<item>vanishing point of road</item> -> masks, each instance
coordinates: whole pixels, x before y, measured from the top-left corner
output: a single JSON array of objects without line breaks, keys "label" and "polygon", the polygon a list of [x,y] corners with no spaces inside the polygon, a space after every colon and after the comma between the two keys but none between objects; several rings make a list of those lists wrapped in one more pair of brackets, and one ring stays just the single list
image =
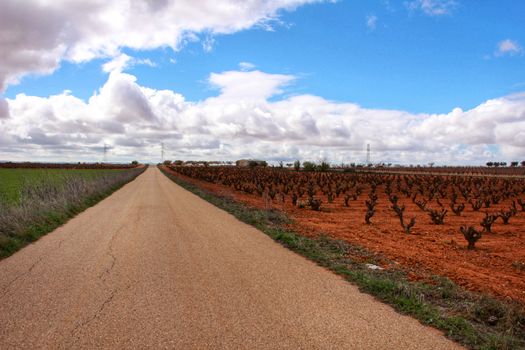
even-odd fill
[{"label": "vanishing point of road", "polygon": [[362,293],[350,283],[279,245],[262,233],[183,189],[169,180],[156,168],[150,168],[135,180],[98,204],[77,216],[61,227],[10,257],[0,262],[0,349],[76,349],[80,348],[145,349],[453,349],[460,348],[436,330],[429,328]]}]

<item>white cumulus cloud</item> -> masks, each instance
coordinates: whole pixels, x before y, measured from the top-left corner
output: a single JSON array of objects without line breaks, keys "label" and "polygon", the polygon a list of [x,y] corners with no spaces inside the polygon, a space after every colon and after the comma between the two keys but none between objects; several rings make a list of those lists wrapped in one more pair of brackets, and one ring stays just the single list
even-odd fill
[{"label": "white cumulus cloud", "polygon": [[0,95],[0,119],[9,117],[9,108],[6,100]]},{"label": "white cumulus cloud", "polygon": [[230,100],[237,101],[265,100],[273,96],[283,92],[282,87],[292,82],[295,78],[295,76],[278,74],[269,74],[256,70],[254,71],[229,71],[218,74],[213,72],[210,76],[209,82],[220,89],[221,93],[219,97],[220,101]]},{"label": "white cumulus cloud", "polygon": [[180,159],[205,159],[232,160],[244,157],[291,160],[295,159],[314,160],[325,158],[334,163],[364,161],[366,144],[372,144],[372,160],[406,163],[425,163],[430,162],[454,164],[483,163],[489,160],[521,160],[525,151],[525,94],[518,94],[489,100],[470,110],[455,109],[446,114],[415,114],[403,111],[364,108],[356,104],[330,101],[315,95],[278,96],[296,79],[293,75],[271,74],[257,70],[245,71],[230,71],[209,74],[209,83],[219,89],[217,95],[198,102],[187,101],[180,93],[169,90],[159,90],[139,85],[134,75],[117,71],[110,72],[107,82],[89,100],[84,101],[67,92],[45,98],[21,94],[7,101],[10,116],[0,119],[0,159],[28,160],[101,160],[103,143],[111,144],[110,160],[126,161],[137,158],[144,161],[158,161],[160,156],[160,141],[165,143],[168,157]]},{"label": "white cumulus cloud", "polygon": [[134,58],[126,54],[122,53],[107,62],[102,65],[102,70],[107,73],[116,72],[122,72],[131,67],[138,65],[146,65],[154,68],[155,64],[149,59],[140,59]]},{"label": "white cumulus cloud", "polygon": [[17,83],[22,76],[29,74],[50,74],[65,60],[77,63],[91,60],[95,58],[122,58],[121,48],[144,50],[167,47],[178,50],[185,42],[199,40],[199,34],[205,34],[203,45],[204,50],[211,50],[213,46],[213,35],[232,33],[276,20],[281,10],[290,10],[307,3],[317,2],[321,0],[244,0],[114,0],[110,1],[94,0],[1,0],[0,6],[0,92],[4,91],[7,85]]}]

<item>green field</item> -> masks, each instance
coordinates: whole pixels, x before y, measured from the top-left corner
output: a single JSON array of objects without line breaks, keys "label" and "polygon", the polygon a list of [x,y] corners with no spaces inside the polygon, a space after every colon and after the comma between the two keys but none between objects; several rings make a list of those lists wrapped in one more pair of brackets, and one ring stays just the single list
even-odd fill
[{"label": "green field", "polygon": [[58,227],[77,214],[108,196],[116,190],[134,179],[144,171],[146,167],[133,168],[116,170],[110,169],[44,169],[40,168],[32,169],[0,169],[0,259],[10,255],[26,245]]},{"label": "green field", "polygon": [[99,176],[111,173],[120,172],[125,170],[95,169],[0,169],[0,203],[5,204],[14,204],[18,202],[24,186],[32,184],[38,184],[44,182],[62,182],[67,178],[71,176],[78,176],[89,179],[93,179]]}]

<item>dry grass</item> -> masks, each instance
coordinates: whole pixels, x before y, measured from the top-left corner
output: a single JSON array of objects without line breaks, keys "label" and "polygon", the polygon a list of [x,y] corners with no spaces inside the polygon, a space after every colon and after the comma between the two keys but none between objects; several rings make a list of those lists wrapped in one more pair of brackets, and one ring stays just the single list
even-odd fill
[{"label": "dry grass", "polygon": [[0,202],[0,258],[8,256],[22,247],[56,228],[75,215],[88,207],[93,205],[136,177],[147,168],[136,168],[132,169],[105,173],[99,176],[89,178],[82,176],[68,175],[60,181],[26,181],[22,187],[20,195],[20,199],[16,205]]}]

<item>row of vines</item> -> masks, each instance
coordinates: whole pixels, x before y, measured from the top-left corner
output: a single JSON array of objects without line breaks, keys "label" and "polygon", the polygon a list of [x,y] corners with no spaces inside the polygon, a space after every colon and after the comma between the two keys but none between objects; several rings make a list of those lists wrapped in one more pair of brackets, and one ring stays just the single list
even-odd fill
[{"label": "row of vines", "polygon": [[519,166],[485,167],[487,166],[434,166],[430,167],[426,166],[404,167],[383,167],[365,168],[361,169],[368,172],[399,173],[422,173],[429,174],[452,175],[472,176],[473,175],[490,176],[494,175],[503,176],[525,176],[525,162],[524,160],[523,165]]},{"label": "row of vines", "polygon": [[[329,173],[299,172],[268,168],[208,167],[187,167],[171,166],[172,170],[188,177],[210,183],[228,187],[236,191],[249,195],[258,196],[271,203],[288,203],[299,209],[319,211],[328,211],[335,206],[342,208],[362,206],[363,224],[372,225],[377,218],[378,204],[382,201],[382,206],[388,208],[387,215],[396,217],[401,231],[410,235],[419,222],[435,225],[445,225],[451,216],[468,217],[464,224],[457,227],[468,243],[468,249],[474,249],[477,241],[485,234],[495,234],[494,224],[508,225],[513,222],[513,218],[521,213],[525,215],[525,180],[520,178],[505,178],[443,175],[360,173]],[[409,206],[418,210],[409,215],[406,209]]]}]

